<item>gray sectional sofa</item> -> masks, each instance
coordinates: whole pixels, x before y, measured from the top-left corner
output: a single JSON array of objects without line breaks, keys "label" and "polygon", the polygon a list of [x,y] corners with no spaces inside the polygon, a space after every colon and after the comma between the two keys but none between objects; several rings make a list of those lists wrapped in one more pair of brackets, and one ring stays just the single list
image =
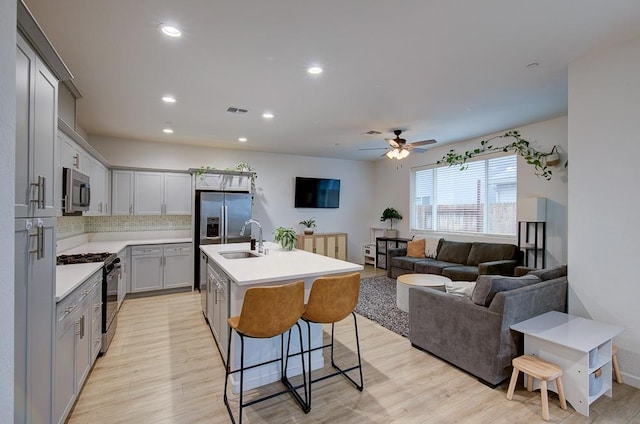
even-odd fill
[{"label": "gray sectional sofa", "polygon": [[512,277],[483,275],[478,278],[471,299],[428,288],[410,288],[409,293],[409,338],[413,346],[431,353],[472,374],[490,385],[497,385],[509,377],[511,373],[511,360],[523,353],[523,338],[520,333],[510,330],[511,325],[552,310],[566,312],[567,283],[567,266],[563,265],[554,268],[532,271],[522,277]]},{"label": "gray sectional sofa", "polygon": [[514,275],[514,269],[521,263],[522,254],[516,245],[510,244],[474,242],[458,242],[439,239],[436,258],[424,258],[408,257],[406,248],[389,249],[387,253],[387,277],[396,278],[401,275],[411,273],[424,273],[442,275],[448,277],[453,281],[475,281],[479,275]]}]

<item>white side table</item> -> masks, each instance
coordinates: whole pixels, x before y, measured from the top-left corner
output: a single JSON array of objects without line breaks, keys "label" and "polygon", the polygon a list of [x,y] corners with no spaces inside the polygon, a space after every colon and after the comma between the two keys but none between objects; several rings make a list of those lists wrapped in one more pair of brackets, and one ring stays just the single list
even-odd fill
[{"label": "white side table", "polygon": [[409,288],[414,287],[428,287],[442,289],[446,283],[451,281],[448,277],[432,274],[405,274],[398,277],[396,285],[397,307],[404,312],[409,312]]},{"label": "white side table", "polygon": [[[589,416],[589,405],[602,395],[612,396],[612,338],[624,331],[622,327],[602,323],[592,320],[569,315],[561,312],[552,311],[513,325],[510,328],[524,334],[524,354],[534,355],[558,365],[563,371],[562,379],[566,399],[576,411],[585,416]],[[590,375],[598,369],[602,369],[602,387],[595,393],[589,395]],[[593,366],[589,366],[589,352],[597,348],[597,361]],[[554,382],[550,382],[548,389],[558,393]],[[534,384],[534,389],[540,388],[537,380]]]}]

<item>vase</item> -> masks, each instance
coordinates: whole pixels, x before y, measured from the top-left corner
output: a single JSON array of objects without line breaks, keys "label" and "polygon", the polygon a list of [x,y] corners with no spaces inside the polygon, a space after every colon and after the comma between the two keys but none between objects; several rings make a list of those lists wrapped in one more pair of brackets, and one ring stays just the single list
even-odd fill
[{"label": "vase", "polygon": [[304,230],[304,234],[307,235],[312,235],[314,232],[315,231],[311,228],[305,228]]},{"label": "vase", "polygon": [[397,238],[398,234],[398,230],[394,229],[386,229],[385,232],[385,237],[390,238]]},{"label": "vase", "polygon": [[287,251],[291,251],[294,249],[296,241],[295,239],[291,240],[280,240],[279,243],[281,247],[281,249]]}]

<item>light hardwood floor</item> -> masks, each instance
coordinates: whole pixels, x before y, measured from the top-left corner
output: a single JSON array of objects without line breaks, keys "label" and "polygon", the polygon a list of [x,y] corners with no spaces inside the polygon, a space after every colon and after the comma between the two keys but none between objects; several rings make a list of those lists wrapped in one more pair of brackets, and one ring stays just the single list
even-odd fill
[{"label": "light hardwood floor", "polygon": [[[221,359],[200,309],[200,294],[195,292],[125,300],[118,317],[118,330],[107,354],[98,359],[69,419],[69,423],[228,423],[229,419],[222,400],[224,370]],[[505,399],[508,382],[492,390],[471,376],[424,352],[411,347],[408,340],[364,318],[358,317],[365,383],[364,392],[359,392],[342,377],[334,377],[314,385],[312,411],[305,415],[288,394],[245,408],[244,423],[483,423],[506,424],[540,422],[540,392],[528,393],[519,382],[512,402]],[[603,397],[591,405],[591,418],[582,417],[570,407],[566,411],[559,408],[556,394],[550,396],[550,422],[567,424],[578,423],[640,423],[640,390],[614,383],[612,399]],[[347,319],[336,326],[338,363],[354,360],[352,320]],[[380,271],[367,267],[362,276],[381,275]]]}]

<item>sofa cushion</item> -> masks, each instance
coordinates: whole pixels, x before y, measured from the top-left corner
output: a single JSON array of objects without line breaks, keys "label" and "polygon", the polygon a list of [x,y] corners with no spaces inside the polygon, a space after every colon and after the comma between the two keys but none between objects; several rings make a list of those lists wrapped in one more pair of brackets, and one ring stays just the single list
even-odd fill
[{"label": "sofa cushion", "polygon": [[417,239],[412,241],[407,242],[407,256],[415,258],[425,258],[425,239]]},{"label": "sofa cushion", "polygon": [[504,260],[516,258],[517,246],[511,244],[491,243],[474,242],[470,250],[466,263],[468,265],[472,265],[476,266],[481,263],[486,262]]},{"label": "sofa cushion", "polygon": [[447,277],[454,281],[476,281],[479,275],[479,271],[477,266],[472,266],[460,265],[458,266],[453,266],[443,269],[442,275]]},{"label": "sofa cushion", "polygon": [[407,256],[401,256],[399,257],[391,257],[391,265],[394,267],[412,271],[414,270],[414,265],[425,258],[411,258]]},{"label": "sofa cushion", "polygon": [[478,278],[472,296],[472,301],[476,304],[482,306],[489,306],[497,292],[507,291],[515,289],[540,282],[541,280],[536,276],[531,274],[520,277],[511,277],[491,275],[483,275]]},{"label": "sofa cushion", "polygon": [[528,276],[529,275],[534,275],[538,277],[543,281],[549,280],[562,277],[567,276],[567,265],[559,265],[550,268],[542,269],[529,272]]},{"label": "sofa cushion", "polygon": [[425,259],[417,260],[415,263],[414,270],[416,273],[420,273],[441,275],[444,268],[460,265],[459,264],[431,259],[427,258]]},{"label": "sofa cushion", "polygon": [[463,265],[467,263],[467,259],[473,243],[462,242],[458,242],[443,240],[441,245],[438,251],[437,258],[438,261],[448,262]]}]

